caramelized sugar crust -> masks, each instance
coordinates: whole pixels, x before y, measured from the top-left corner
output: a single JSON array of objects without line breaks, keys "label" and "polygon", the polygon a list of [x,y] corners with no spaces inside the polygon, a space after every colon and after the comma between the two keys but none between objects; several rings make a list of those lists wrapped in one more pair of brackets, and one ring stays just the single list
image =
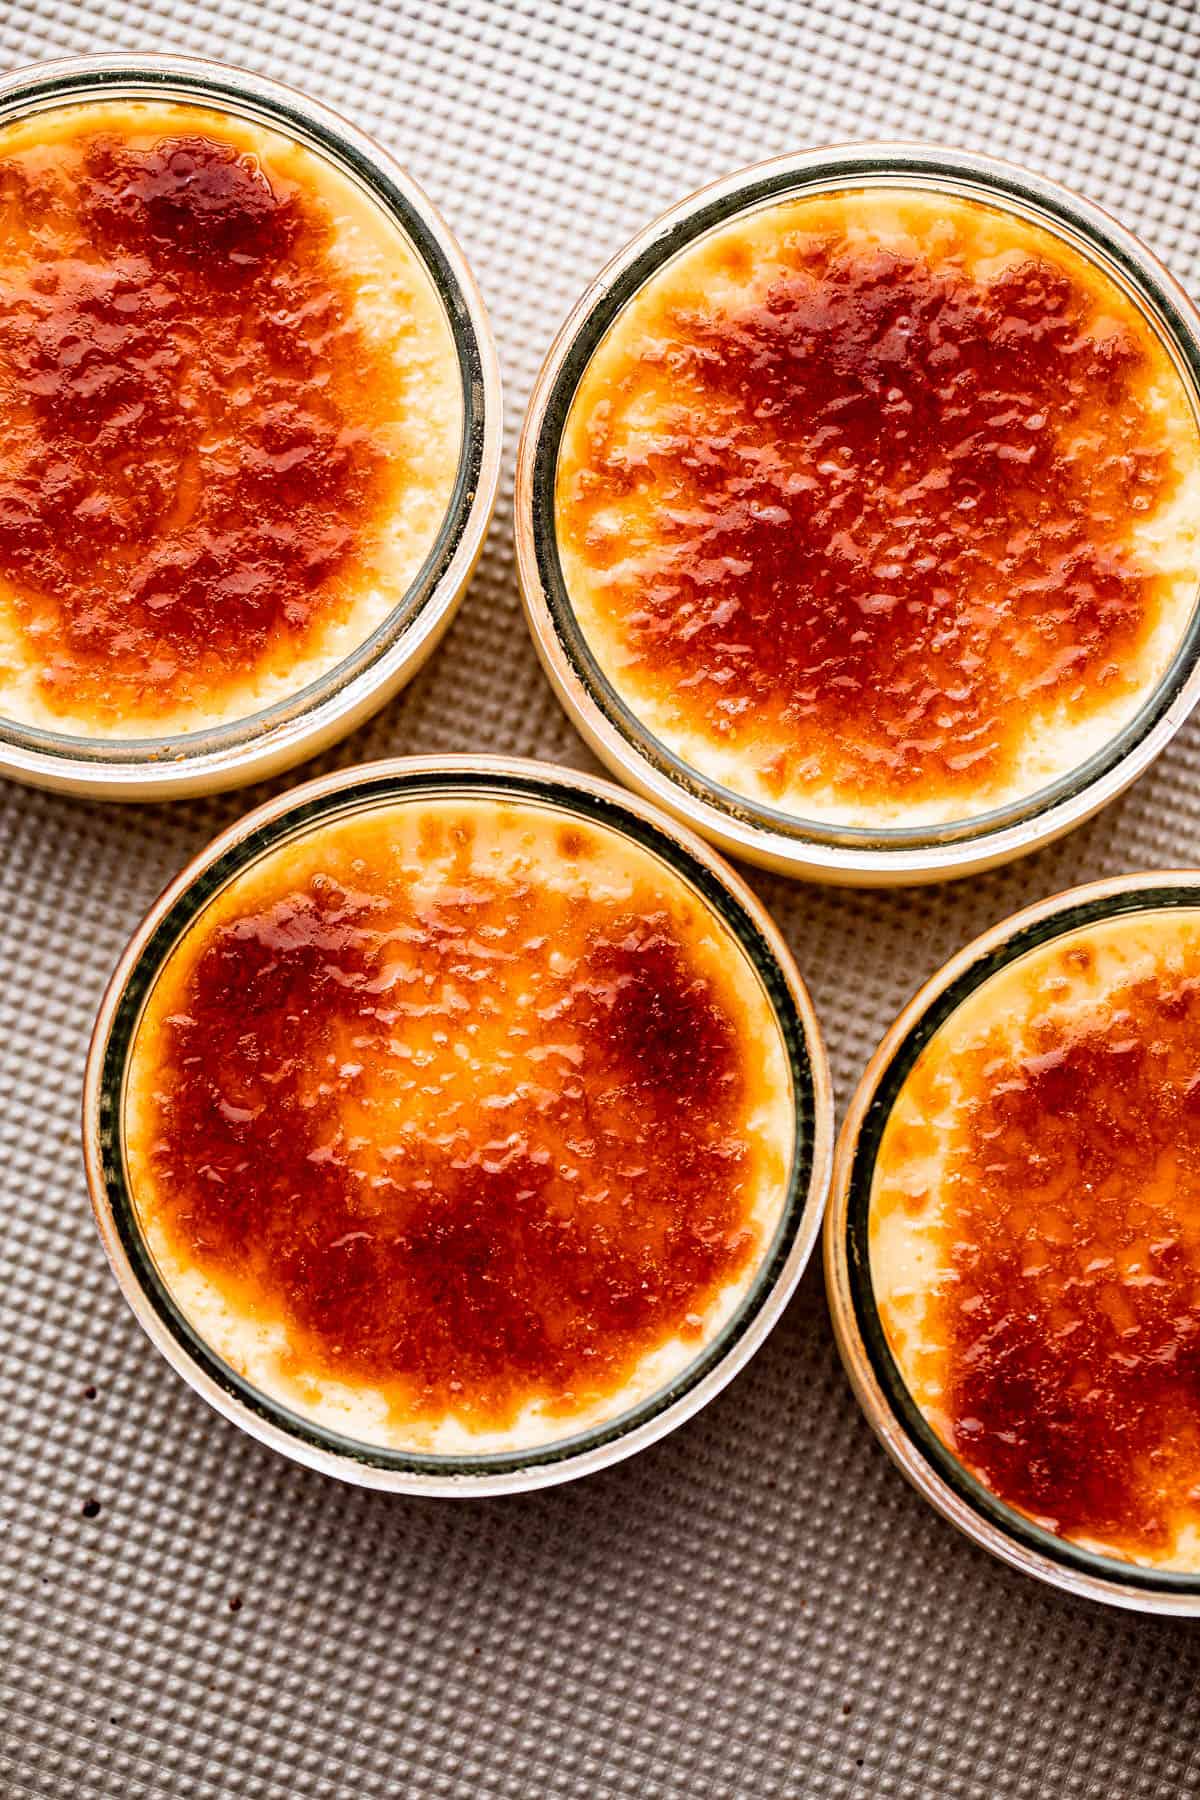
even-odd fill
[{"label": "caramelized sugar crust", "polygon": [[147,730],[193,706],[221,711],[223,694],[257,669],[286,671],[347,616],[370,570],[378,536],[405,489],[404,439],[397,426],[411,403],[404,361],[360,327],[357,304],[363,272],[346,263],[313,156],[268,134],[195,108],[149,108],[80,107],[40,138],[26,124],[0,137],[0,580],[20,655],[37,669],[37,696],[48,711],[103,729],[134,716]]},{"label": "caramelized sugar crust", "polygon": [[511,808],[496,820],[456,802],[417,815],[414,807],[333,827],[239,884],[177,951],[136,1043],[129,1140],[139,1212],[174,1264],[204,1272],[247,1316],[285,1323],[290,1373],[381,1389],[396,1423],[454,1415],[471,1430],[507,1428],[531,1402],[565,1417],[618,1392],[647,1354],[677,1338],[699,1348],[717,1295],[749,1272],[767,1227],[758,1206],[766,1183],[776,1213],[787,1177],[783,1155],[755,1115],[773,1068],[766,1001],[728,961],[739,956],[691,893],[644,854],[597,828]]},{"label": "caramelized sugar crust", "polygon": [[[901,1363],[952,1448],[998,1496],[1063,1533],[1139,1560],[1197,1565],[1200,1522],[1200,919],[1183,926],[1161,914],[1161,941],[1131,921],[1132,953],[1122,951],[1119,926],[1094,946],[1083,933],[1043,953],[963,1029],[956,1029],[915,1078],[907,1112],[881,1148],[883,1177],[876,1222],[898,1204],[934,1239],[936,1277],[919,1280],[923,1309],[893,1298],[882,1310]],[[872,1252],[877,1285],[896,1285],[877,1237]],[[903,1194],[905,1166],[922,1174]]]},{"label": "caramelized sugar crust", "polygon": [[716,234],[657,276],[613,328],[582,381],[563,441],[556,502],[567,584],[604,669],[670,746],[737,790],[797,808],[830,805],[850,818],[918,805],[950,817],[979,810],[1045,777],[1023,769],[1033,733],[1110,706],[1144,680],[1143,651],[1168,592],[1153,556],[1141,553],[1130,528],[1168,503],[1180,479],[1160,404],[1165,391],[1194,461],[1195,434],[1184,393],[1159,344],[1118,289],[1045,231],[961,199],[861,194],[791,203]]}]

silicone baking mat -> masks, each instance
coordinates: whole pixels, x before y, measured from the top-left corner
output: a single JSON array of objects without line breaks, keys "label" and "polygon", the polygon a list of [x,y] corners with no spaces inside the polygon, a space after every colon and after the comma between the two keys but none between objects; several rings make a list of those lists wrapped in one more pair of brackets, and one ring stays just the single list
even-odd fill
[{"label": "silicone baking mat", "polygon": [[[302,1800],[383,1796],[768,1797],[887,1795],[899,1800],[1166,1800],[1200,1792],[1200,1626],[1141,1621],[1057,1596],[977,1553],[929,1511],[885,1461],[840,1374],[816,1268],[763,1352],[710,1409],[651,1452],[585,1483],[527,1498],[460,1504],[358,1493],[287,1464],[206,1410],[150,1347],[115,1289],[91,1223],[76,1141],[86,1034],[110,965],[140,913],[186,857],[266,790],[166,808],[118,810],[5,787],[0,792],[0,1399],[2,1794],[16,1796]],[[510,546],[512,457],[523,405],[542,352],[583,282],[642,221],[710,177],[789,147],[855,137],[916,134],[1004,153],[1084,189],[1138,228],[1185,282],[1200,282],[1200,230],[1193,200],[1200,140],[1200,14],[1184,5],[886,0],[700,4],[290,0],[277,6],[2,0],[0,56],[7,65],[77,50],[184,48],[273,73],[340,107],[394,148],[442,205],[480,276],[496,325],[508,394],[506,481],[485,557],[452,635],[415,686],[323,766],[397,752],[496,750],[587,762],[536,667],[520,615]],[[1085,878],[1200,859],[1200,717],[1126,799],[1055,849],[969,884],[870,897],[760,879],[812,986],[844,1102],[876,1039],[914,987],[967,937],[1022,904]]]}]

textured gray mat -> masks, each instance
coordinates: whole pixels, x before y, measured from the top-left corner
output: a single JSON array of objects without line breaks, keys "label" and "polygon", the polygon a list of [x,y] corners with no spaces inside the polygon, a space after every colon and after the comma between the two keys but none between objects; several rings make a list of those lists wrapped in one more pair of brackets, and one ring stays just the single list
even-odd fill
[{"label": "textured gray mat", "polygon": [[[708,1412],[648,1454],[585,1484],[526,1499],[459,1505],[362,1495],[285,1464],[206,1411],[151,1349],[117,1295],[89,1219],[76,1137],[79,1078],[87,1030],[110,964],[141,910],[180,863],[256,795],[142,811],[106,810],[9,788],[0,791],[0,1524],[0,1794],[16,1796],[302,1800],[380,1796],[894,1796],[898,1800],[1161,1800],[1200,1792],[1200,1627],[1137,1621],[1056,1597],[977,1554],[931,1514],[884,1461],[839,1372],[815,1270],[765,1351]],[[183,48],[237,61],[305,85],[383,137],[425,182],[458,231],[492,305],[509,394],[508,476],[484,561],[453,635],[414,689],[336,754],[343,763],[391,751],[495,749],[585,761],[536,668],[520,619],[509,546],[512,445],[539,355],[585,278],[644,219],[705,179],[786,147],[855,136],[921,134],[1007,153],[1084,188],[1134,224],[1186,282],[1199,283],[1200,16],[1189,4],[942,0],[718,0],[717,4],[447,0],[194,4],[2,0],[0,58],[8,64],[84,49]],[[967,936],[1021,904],[1088,876],[1200,859],[1200,718],[1134,792],[1089,828],[1027,863],[958,888],[850,898],[766,879],[759,885],[789,930],[820,1011],[843,1100],[881,1030],[919,980]]]}]

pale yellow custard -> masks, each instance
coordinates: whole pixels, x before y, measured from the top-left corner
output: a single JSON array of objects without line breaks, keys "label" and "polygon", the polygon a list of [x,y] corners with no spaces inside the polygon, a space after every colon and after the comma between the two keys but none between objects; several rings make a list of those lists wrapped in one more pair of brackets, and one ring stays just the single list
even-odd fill
[{"label": "pale yellow custard", "polygon": [[914,1400],[947,1447],[995,1493],[1051,1530],[1087,1548],[1150,1567],[1200,1573],[1200,911],[1197,906],[1114,917],[1056,938],[985,980],[936,1031],[901,1087],[881,1137],[870,1199],[870,1266],[873,1291],[889,1346]]},{"label": "pale yellow custard", "polygon": [[130,1055],[124,1147],[135,1211],[164,1281],[202,1339],[259,1390],[318,1424],[373,1445],[447,1454],[530,1448],[615,1418],[674,1381],[711,1343],[747,1296],[781,1220],[790,1178],[794,1118],[788,1058],[774,1010],[746,954],[710,906],[650,851],[610,829],[529,801],[399,800],[313,829],[266,855],[207,906],[171,955],[151,995]]},{"label": "pale yellow custard", "polygon": [[1044,225],[969,198],[883,186],[791,199],[734,219],[676,254],[625,305],[581,376],[562,435],[556,479],[556,540],[568,598],[599,670],[649,733],[704,779],[797,818],[865,828],[923,827],[977,816],[1033,796],[1113,740],[1160,682],[1192,619],[1200,576],[1200,441],[1190,391],[1157,332],[1115,279]]},{"label": "pale yellow custard", "polygon": [[353,653],[400,605],[439,535],[460,463],[463,399],[455,340],[429,274],[400,226],[335,164],[271,128],[200,106],[132,99],[78,104],[24,119],[0,131],[0,717],[54,732],[103,738],[173,735],[224,726],[294,695]]}]

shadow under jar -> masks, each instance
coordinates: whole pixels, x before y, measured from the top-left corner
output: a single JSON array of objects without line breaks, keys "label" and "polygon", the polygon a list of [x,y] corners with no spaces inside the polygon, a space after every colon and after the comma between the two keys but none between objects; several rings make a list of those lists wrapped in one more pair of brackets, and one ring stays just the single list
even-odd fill
[{"label": "shadow under jar", "polygon": [[920,991],[882,1042],[853,1100],[839,1140],[825,1242],[826,1280],[838,1344],[857,1396],[886,1449],[919,1491],[969,1538],[1016,1567],[1071,1592],[1147,1612],[1200,1615],[1200,925],[1200,874],[1184,872],[1129,876],[1070,891],[1013,916],[962,951]]},{"label": "shadow under jar", "polygon": [[419,666],[444,631],[480,550],[498,482],[501,400],[496,357],[484,305],[455,241],[422,192],[379,146],[322,106],[272,81],[206,61],[156,56],[82,58],[23,69],[0,84],[0,694],[0,771],[38,784],[113,798],[165,797],[243,784],[313,754],[373,713]]},{"label": "shadow under jar", "polygon": [[699,840],[607,784],[530,763],[467,759],[381,763],[314,782],[253,813],[212,845],[158,902],[124,955],[99,1015],[85,1083],[85,1155],[96,1218],[122,1289],[144,1327],[175,1368],[219,1411],[294,1459],[361,1484],[401,1491],[473,1495],[538,1487],[599,1469],[660,1437],[712,1397],[762,1342],[801,1273],[818,1231],[831,1158],[832,1106],[823,1050],[808,998],[784,944],[751,893]]},{"label": "shadow under jar", "polygon": [[1186,296],[1135,238],[1095,206],[1050,182],[988,158],[923,146],[881,144],[810,151],[743,171],[683,202],[636,238],[585,293],[550,352],[531,400],[517,465],[517,550],[526,609],[545,668],[574,723],[616,774],[735,853],[782,871],[842,883],[883,884],[961,875],[1030,851],[1089,815],[1136,776],[1174,733],[1196,698],[1200,537],[1197,317]]}]

